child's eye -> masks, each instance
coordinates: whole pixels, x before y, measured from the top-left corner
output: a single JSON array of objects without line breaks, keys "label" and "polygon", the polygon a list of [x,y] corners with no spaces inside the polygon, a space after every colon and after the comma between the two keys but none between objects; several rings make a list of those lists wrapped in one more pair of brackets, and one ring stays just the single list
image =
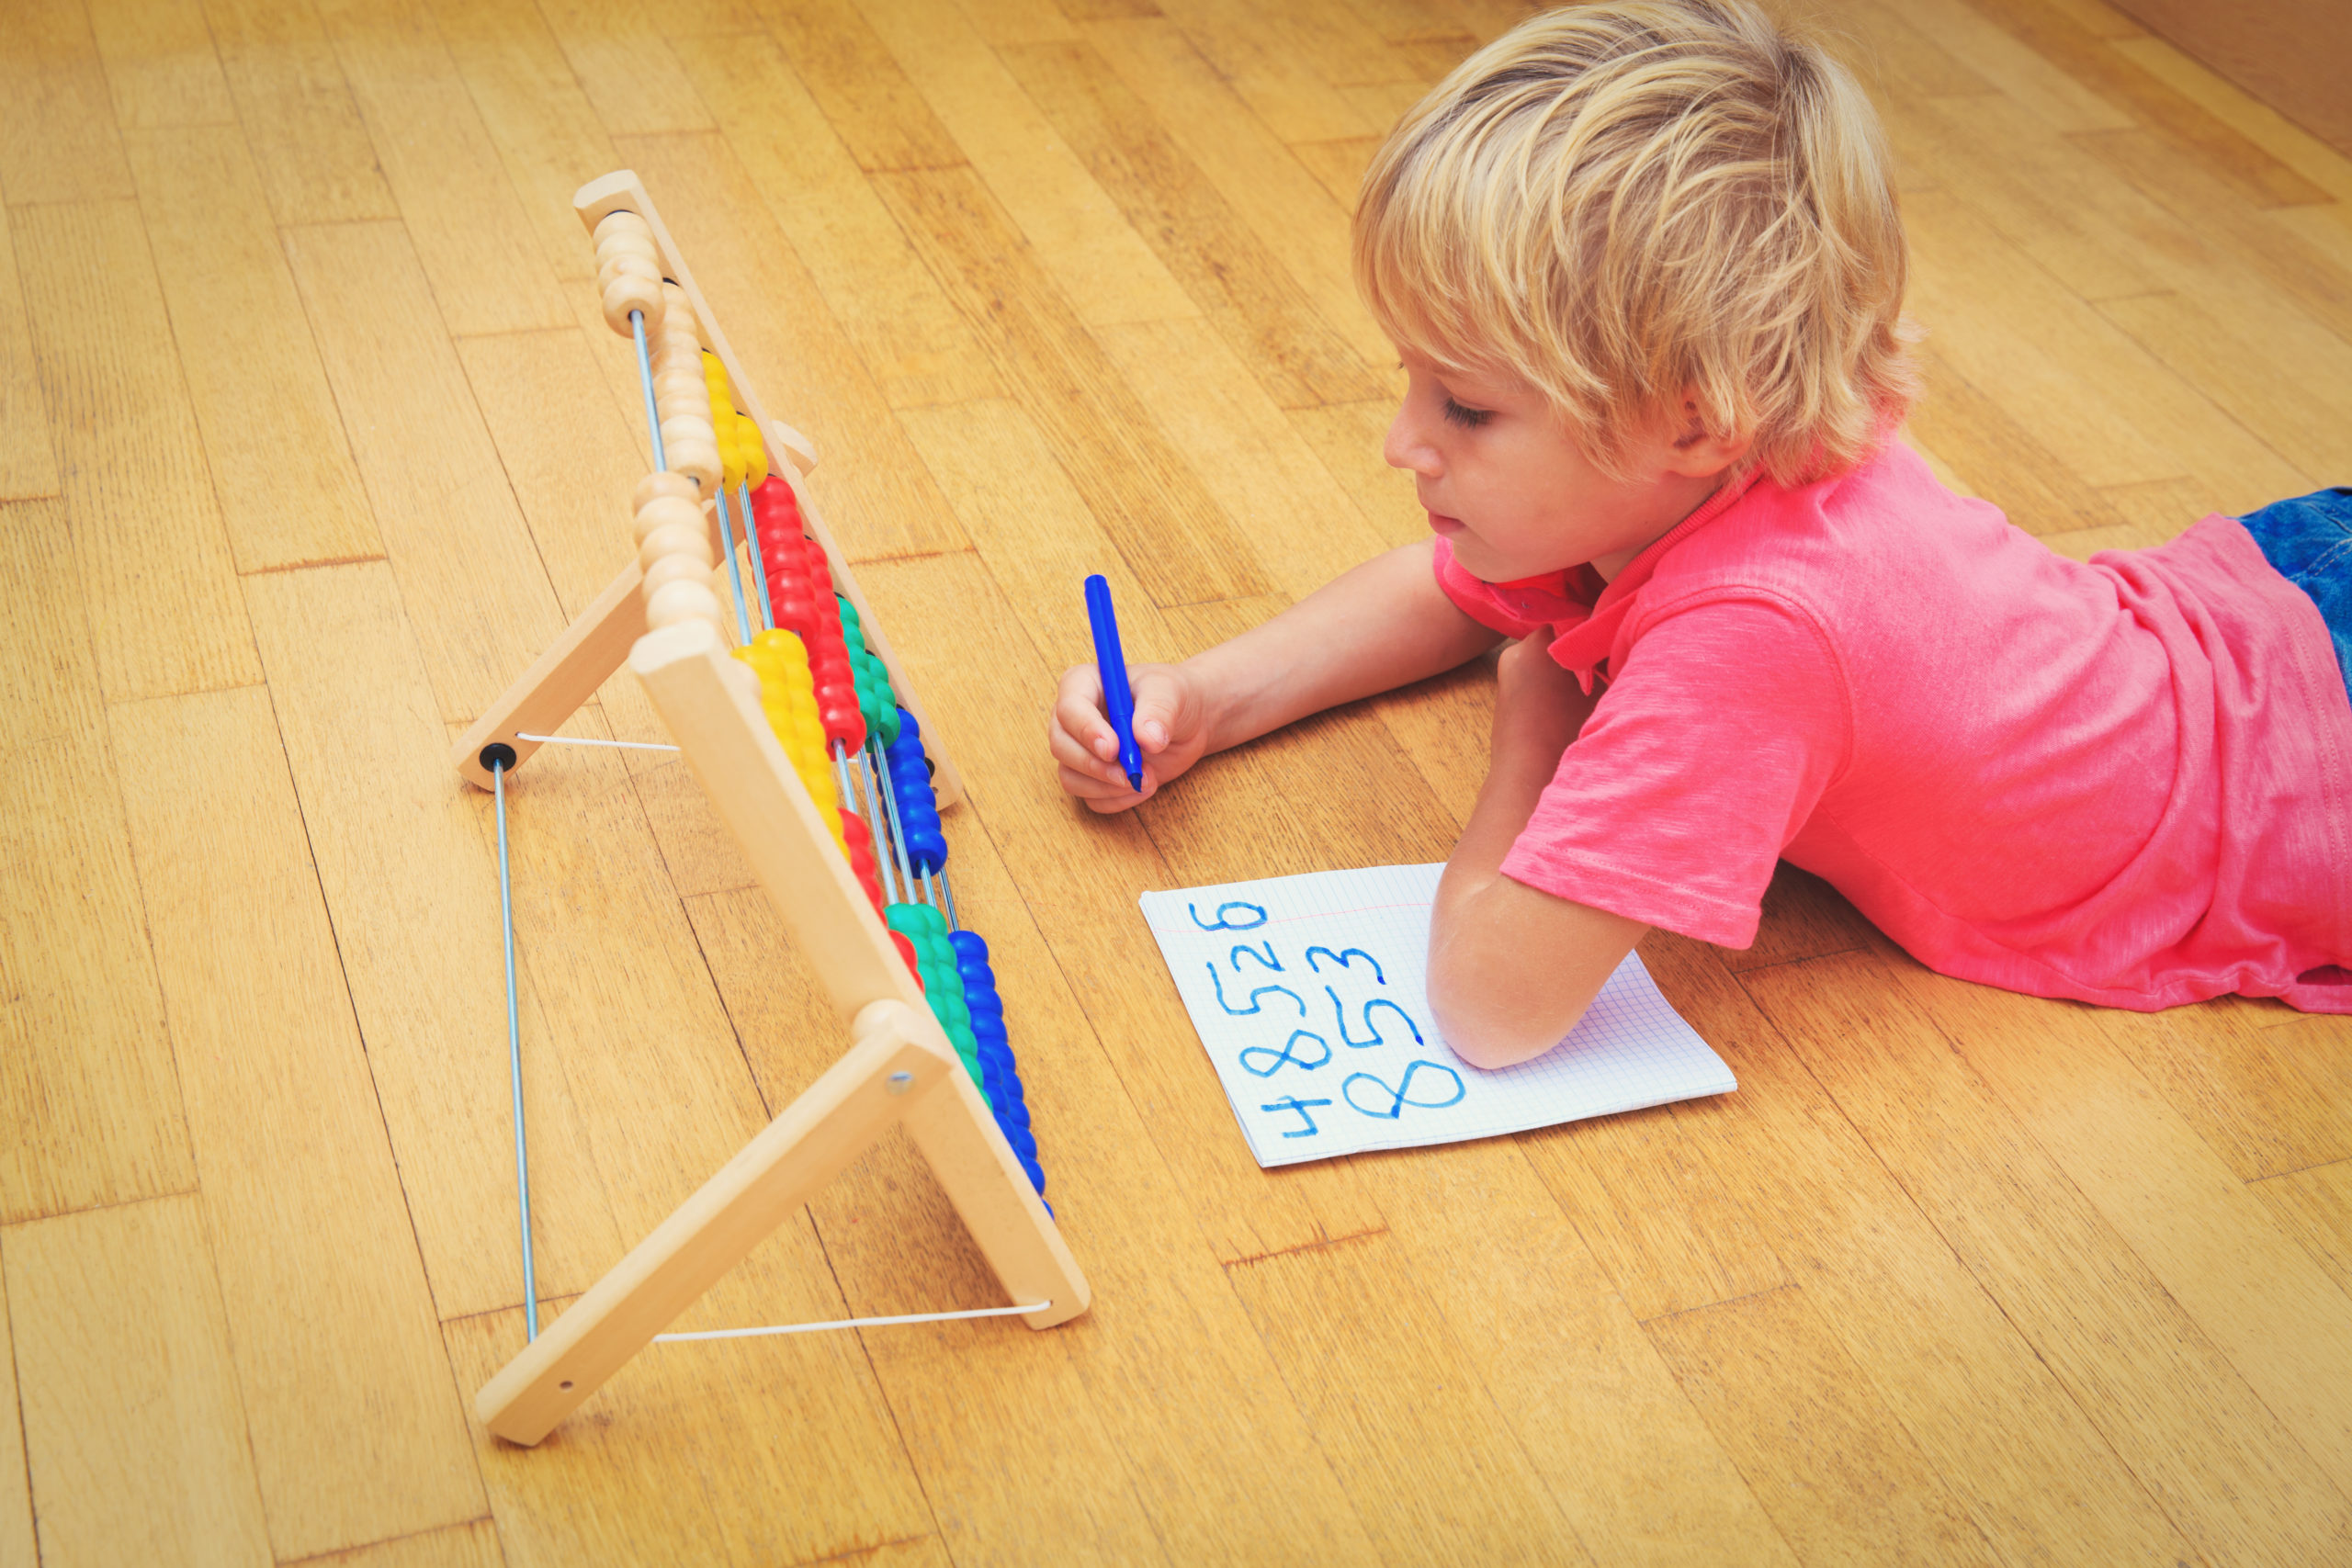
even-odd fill
[{"label": "child's eye", "polygon": [[1442,412],[1444,418],[1461,427],[1474,429],[1485,424],[1492,416],[1492,412],[1468,408],[1449,396],[1444,399]]}]

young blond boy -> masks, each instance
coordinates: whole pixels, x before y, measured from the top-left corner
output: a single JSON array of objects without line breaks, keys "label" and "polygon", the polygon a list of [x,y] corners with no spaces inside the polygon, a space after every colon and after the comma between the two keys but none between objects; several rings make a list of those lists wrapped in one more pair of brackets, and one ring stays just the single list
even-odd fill
[{"label": "young blond boy", "polygon": [[1063,677],[1048,735],[1065,788],[1098,811],[1132,807],[1200,759],[1314,712],[1455,668],[1502,640],[1490,771],[1432,909],[1429,997],[1449,1045],[1472,1064],[1498,1067],[1548,1050],[1651,926],[1737,947],[1753,941],[1761,894],[1780,857],[1823,875],[1912,953],[1938,970],[2031,993],[2147,1010],[2228,992],[2280,996],[2309,1010],[2352,1011],[2352,703],[2321,606],[2352,603],[2352,493],[2281,504],[2247,522],[2293,514],[2296,540],[2212,516],[2162,549],[2064,561],[1981,502],[1953,497],[1894,434],[1914,392],[1902,323],[1905,244],[1875,116],[1852,79],[1824,52],[1739,0],[1661,0],[1572,9],[1536,18],[1470,58],[1399,124],[1367,172],[1354,236],[1359,286],[1398,347],[1408,387],[1384,455],[1413,475],[1435,537],[1361,566],[1256,629],[1184,662],[1133,670],[1144,791],[1123,777],[1092,665]]}]

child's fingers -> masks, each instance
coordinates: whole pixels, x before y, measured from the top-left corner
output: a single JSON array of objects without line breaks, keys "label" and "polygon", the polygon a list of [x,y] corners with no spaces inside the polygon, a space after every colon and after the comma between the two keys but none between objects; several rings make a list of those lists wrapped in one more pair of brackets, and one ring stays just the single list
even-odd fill
[{"label": "child's fingers", "polygon": [[1145,793],[1137,794],[1121,775],[1115,783],[1065,766],[1058,770],[1060,783],[1065,791],[1097,812],[1107,813],[1125,809],[1147,797],[1154,782],[1147,773]]},{"label": "child's fingers", "polygon": [[1153,753],[1165,750],[1175,733],[1184,707],[1185,692],[1182,683],[1168,671],[1148,670],[1136,680],[1134,689],[1133,732],[1141,750]]}]

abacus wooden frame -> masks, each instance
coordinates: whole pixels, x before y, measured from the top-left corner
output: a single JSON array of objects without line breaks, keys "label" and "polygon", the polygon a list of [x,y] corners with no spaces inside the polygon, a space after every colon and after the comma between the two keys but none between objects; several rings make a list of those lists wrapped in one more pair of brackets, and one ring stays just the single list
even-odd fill
[{"label": "abacus wooden frame", "polygon": [[[496,722],[511,730],[537,721],[618,646],[854,1035],[850,1050],[476,1393],[475,1410],[492,1432],[517,1444],[535,1445],[707,1289],[895,1123],[906,1127],[1013,1303],[1045,1303],[1022,1320],[1039,1329],[1081,1315],[1091,1299],[1081,1271],[848,865],[762,712],[754,673],[730,654],[718,628],[695,619],[646,632],[634,565],[516,689]],[[643,216],[750,413],[770,430],[635,175],[625,171],[583,186],[574,203],[589,227],[621,207]],[[864,613],[864,603],[830,538],[820,534],[840,587]],[[468,741],[476,750],[502,739],[487,716]],[[892,663],[898,691],[910,691]]]},{"label": "abacus wooden frame", "polygon": [[[770,471],[790,484],[809,535],[823,549],[834,586],[857,607],[869,647],[888,668],[892,682],[922,726],[936,772],[933,782],[943,809],[951,808],[965,797],[960,774],[949,757],[808,489],[806,477],[817,464],[817,454],[806,436],[768,416],[636,173],[622,169],[582,186],[573,196],[574,210],[590,232],[611,211],[627,209],[644,218],[660,250],[666,274],[690,302],[706,347],[718,355],[744,410],[755,422],[767,453]],[[623,664],[633,643],[645,633],[639,566],[632,559],[550,648],[487,709],[457,744],[450,758],[461,775],[485,790],[493,784],[481,755],[492,743],[511,746],[518,767],[539,745],[518,739],[519,733],[553,734]],[[715,514],[711,517],[714,554],[724,563]]]}]

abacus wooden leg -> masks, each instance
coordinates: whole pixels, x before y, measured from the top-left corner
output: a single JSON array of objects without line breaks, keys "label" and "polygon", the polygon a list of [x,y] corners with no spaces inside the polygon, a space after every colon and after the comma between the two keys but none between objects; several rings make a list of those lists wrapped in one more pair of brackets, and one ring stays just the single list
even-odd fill
[{"label": "abacus wooden leg", "polygon": [[496,742],[513,748],[516,765],[538,750],[537,743],[517,739],[518,733],[552,734],[625,662],[631,646],[646,631],[640,570],[633,561],[498,700],[482,715],[454,749],[451,759],[462,776],[481,788],[491,789],[494,781],[481,759],[484,749]]},{"label": "abacus wooden leg", "polygon": [[688,1306],[911,1107],[953,1091],[966,1075],[952,1051],[931,1038],[937,1031],[903,1004],[885,999],[865,1010],[854,1046],[477,1393],[475,1410],[492,1432],[517,1444],[535,1445]]}]

